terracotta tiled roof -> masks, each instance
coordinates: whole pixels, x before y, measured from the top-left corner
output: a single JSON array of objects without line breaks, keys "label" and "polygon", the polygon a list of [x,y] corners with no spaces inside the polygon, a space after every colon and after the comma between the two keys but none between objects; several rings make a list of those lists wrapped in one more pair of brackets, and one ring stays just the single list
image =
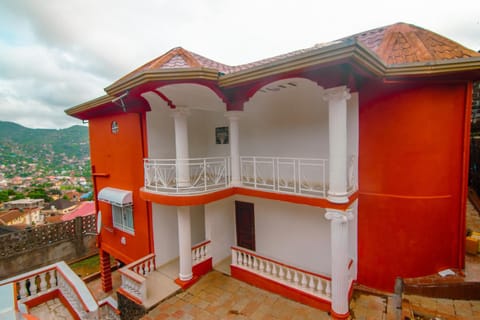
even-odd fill
[{"label": "terracotta tiled roof", "polygon": [[468,49],[453,41],[428,30],[421,28],[411,24],[401,23],[391,25],[371,30],[350,36],[378,55],[383,62],[389,65],[410,63],[436,61],[456,59],[461,58],[480,57],[480,53]]},{"label": "terracotta tiled roof", "polygon": [[164,54],[152,60],[121,78],[117,82],[123,81],[143,72],[165,69],[199,68],[201,67],[215,69],[223,73],[229,73],[233,71],[233,67],[220,63],[184,49],[180,47],[176,47]]},{"label": "terracotta tiled roof", "polygon": [[480,57],[480,54],[438,34],[411,24],[397,23],[391,25],[370,30],[340,39],[334,42],[318,44],[312,47],[295,51],[264,59],[254,62],[236,66],[231,66],[220,63],[180,47],[175,48],[143,65],[116,81],[112,86],[132,78],[144,72],[172,69],[205,68],[214,69],[223,74],[229,74],[249,69],[279,61],[321,48],[325,48],[334,44],[352,40],[361,44],[374,53],[387,65],[397,65],[409,63],[424,63],[434,61],[448,60],[461,58]]},{"label": "terracotta tiled roof", "polygon": [[24,216],[31,212],[30,211],[26,209],[21,210],[23,211],[17,209],[13,209],[0,215],[0,223],[6,224],[14,220]]}]

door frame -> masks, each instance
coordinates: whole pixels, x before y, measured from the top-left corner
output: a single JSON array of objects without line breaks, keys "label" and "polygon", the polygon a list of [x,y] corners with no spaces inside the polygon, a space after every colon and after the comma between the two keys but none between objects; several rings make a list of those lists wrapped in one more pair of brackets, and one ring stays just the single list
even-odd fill
[{"label": "door frame", "polygon": [[[237,246],[250,250],[255,251],[256,249],[256,243],[255,224],[254,203],[239,201],[235,201],[235,220],[236,242]],[[239,239],[246,233],[240,233],[240,212],[247,212],[247,214],[251,216],[247,218],[249,225],[245,228],[250,229],[249,232],[250,237],[246,241],[252,245],[249,247],[245,247],[243,239]],[[245,220],[242,221],[245,222]]]}]

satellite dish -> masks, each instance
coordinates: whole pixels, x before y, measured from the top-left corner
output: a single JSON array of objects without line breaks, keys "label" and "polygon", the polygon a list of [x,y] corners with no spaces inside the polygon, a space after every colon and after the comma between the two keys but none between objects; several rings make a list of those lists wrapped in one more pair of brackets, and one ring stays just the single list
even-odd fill
[{"label": "satellite dish", "polygon": [[96,228],[97,234],[100,234],[102,226],[102,214],[100,210],[99,209],[97,216],[97,226]]}]

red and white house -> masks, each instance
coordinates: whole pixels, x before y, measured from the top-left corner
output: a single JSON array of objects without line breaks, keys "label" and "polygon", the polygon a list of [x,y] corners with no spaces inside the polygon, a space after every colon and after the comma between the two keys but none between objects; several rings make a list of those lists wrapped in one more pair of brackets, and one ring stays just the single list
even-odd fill
[{"label": "red and white house", "polygon": [[465,215],[472,81],[480,78],[480,54],[430,31],[409,24],[399,23],[246,65],[227,66],[181,48],[176,48],[136,69],[105,89],[106,95],[66,110],[67,114],[89,122],[91,154],[97,210],[101,212],[102,229],[99,236],[104,290],[110,290],[109,255],[129,265],[122,292],[140,304],[144,300],[146,275],[159,266],[179,257],[178,283],[186,287],[218,263],[230,258],[232,276],[305,303],[330,311],[337,319],[349,316],[349,299],[354,281],[374,288],[392,291],[396,276],[409,277],[430,274],[447,267],[462,268],[464,264]]}]

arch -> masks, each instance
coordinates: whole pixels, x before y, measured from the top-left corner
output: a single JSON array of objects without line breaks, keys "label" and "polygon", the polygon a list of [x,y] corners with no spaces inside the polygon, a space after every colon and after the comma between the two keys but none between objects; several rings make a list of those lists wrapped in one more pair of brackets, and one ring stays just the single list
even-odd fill
[{"label": "arch", "polygon": [[153,91],[159,95],[171,108],[175,108],[177,106],[186,106],[193,109],[199,109],[217,111],[226,111],[227,107],[226,99],[224,95],[216,85],[199,81],[189,81],[187,82],[183,81],[181,82],[171,82],[162,84],[156,87]]},{"label": "arch", "polygon": [[261,83],[262,85],[255,86],[255,89],[252,88],[251,90],[249,99],[244,102],[243,109],[245,111],[245,107],[249,107],[248,101],[253,104],[255,99],[259,98],[261,93],[266,95],[279,93],[282,94],[291,90],[297,90],[297,91],[292,91],[292,95],[298,95],[298,88],[299,89],[305,89],[310,90],[321,95],[324,89],[324,88],[314,81],[309,78],[303,77],[286,77],[288,78],[277,79],[273,79],[270,81]]},{"label": "arch", "polygon": [[297,73],[287,73],[280,75],[273,76],[266,78],[262,79],[258,81],[242,87],[238,87],[230,89],[226,89],[226,94],[225,94],[228,99],[229,110],[243,110],[246,103],[261,90],[268,88],[277,83],[282,83],[290,81],[305,81],[323,89],[323,87],[316,81],[312,78],[307,75],[296,72]]}]

